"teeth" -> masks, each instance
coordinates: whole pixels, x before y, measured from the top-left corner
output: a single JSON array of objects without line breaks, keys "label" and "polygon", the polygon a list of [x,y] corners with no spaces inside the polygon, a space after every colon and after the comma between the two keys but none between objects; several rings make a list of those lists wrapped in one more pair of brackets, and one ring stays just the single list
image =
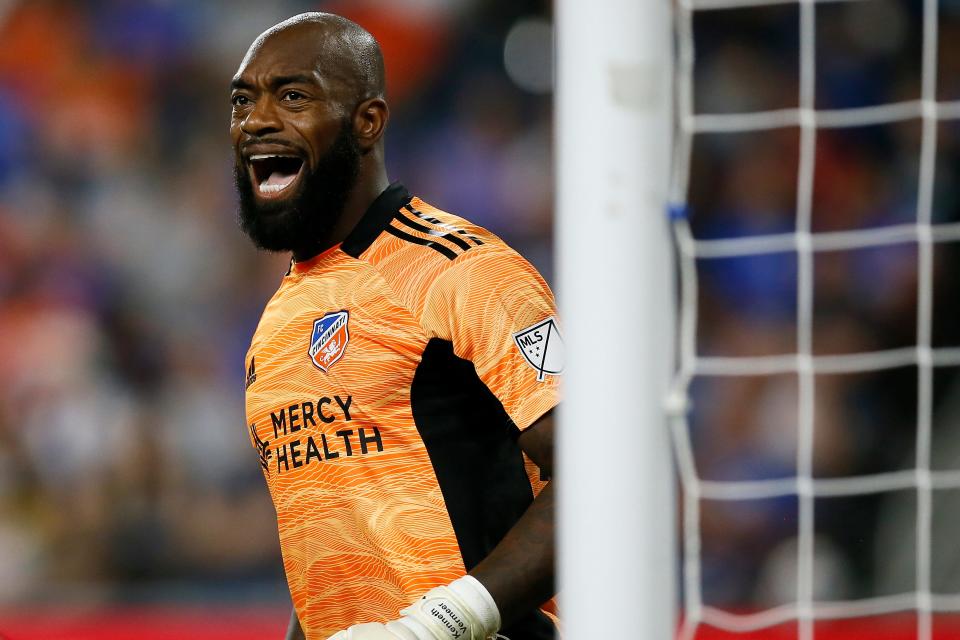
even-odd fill
[{"label": "teeth", "polygon": [[285,158],[296,157],[296,156],[285,154],[257,154],[249,157],[249,160],[253,161],[256,160],[263,160],[273,158]]},{"label": "teeth", "polygon": [[290,185],[284,184],[275,184],[271,185],[265,184],[261,184],[259,187],[261,193],[277,193],[284,189]]}]

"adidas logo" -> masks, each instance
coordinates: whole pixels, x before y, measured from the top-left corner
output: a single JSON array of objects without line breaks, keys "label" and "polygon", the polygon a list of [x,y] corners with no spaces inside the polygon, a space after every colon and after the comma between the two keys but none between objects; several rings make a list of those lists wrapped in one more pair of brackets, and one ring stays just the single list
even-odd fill
[{"label": "adidas logo", "polygon": [[252,384],[256,381],[257,377],[255,369],[255,357],[252,357],[250,363],[249,367],[247,371],[246,380],[246,384],[245,389],[249,389]]}]

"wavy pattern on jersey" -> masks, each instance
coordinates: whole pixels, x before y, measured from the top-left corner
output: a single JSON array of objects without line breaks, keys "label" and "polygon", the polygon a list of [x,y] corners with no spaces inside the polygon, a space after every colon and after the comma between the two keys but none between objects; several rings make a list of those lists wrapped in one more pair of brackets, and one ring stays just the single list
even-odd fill
[{"label": "wavy pattern on jersey", "polygon": [[[322,431],[332,441],[338,429],[378,426],[384,451],[360,455],[313,462],[296,470],[278,472],[276,453],[268,462],[271,471],[265,474],[277,510],[281,547],[292,596],[308,638],[323,638],[359,620],[388,620],[427,589],[453,580],[464,572],[459,550],[429,458],[418,435],[409,409],[409,385],[426,342],[415,318],[398,303],[374,268],[341,255],[329,255],[323,279],[292,273],[267,307],[250,349],[257,362],[257,380],[248,391],[248,417],[259,437],[274,449],[309,435],[317,438]],[[350,394],[350,421],[340,420],[276,437],[270,414],[292,403]],[[314,367],[307,354],[313,322],[326,313],[348,309],[350,338],[343,357],[325,373]]]},{"label": "wavy pattern on jersey", "polygon": [[285,566],[290,580],[291,592],[302,596],[295,603],[306,628],[330,634],[360,620],[386,620],[396,617],[398,610],[429,588],[456,578],[464,572],[455,538],[451,536],[441,495],[430,474],[415,470],[406,458],[398,458],[364,478],[314,479],[310,490],[297,491],[296,496],[277,504]]},{"label": "wavy pattern on jersey", "polygon": [[[481,377],[502,401],[517,425],[524,428],[556,403],[555,380],[539,383],[512,343],[512,332],[554,313],[551,293],[533,269],[489,232],[414,198],[410,204],[422,217],[402,208],[398,213],[421,230],[396,218],[390,223],[421,240],[441,243],[457,256],[453,260],[430,247],[382,233],[358,261],[336,249],[292,270],[264,311],[246,360],[255,357],[257,378],[247,391],[247,418],[258,438],[271,452],[264,474],[277,511],[281,547],[291,595],[308,639],[323,639],[340,629],[361,621],[387,621],[427,590],[461,576],[465,572],[457,540],[428,455],[413,420],[410,405],[410,386],[425,346],[433,336],[448,339],[468,350],[460,356],[474,359]],[[350,429],[355,439],[362,427],[368,435],[377,426],[384,450],[371,446],[367,454],[347,456],[341,443],[338,458],[316,460],[299,467],[281,468],[277,452],[299,440],[301,455],[306,437],[340,443],[337,431]],[[325,373],[313,364],[307,352],[314,322],[327,313],[348,310],[349,339],[343,356]],[[307,424],[297,432],[274,431],[272,416],[292,407],[305,402],[321,404],[332,423]],[[542,487],[536,468],[528,463],[527,471],[536,492]],[[467,249],[443,236],[454,233],[469,240]],[[332,398],[349,399],[349,416]]]}]

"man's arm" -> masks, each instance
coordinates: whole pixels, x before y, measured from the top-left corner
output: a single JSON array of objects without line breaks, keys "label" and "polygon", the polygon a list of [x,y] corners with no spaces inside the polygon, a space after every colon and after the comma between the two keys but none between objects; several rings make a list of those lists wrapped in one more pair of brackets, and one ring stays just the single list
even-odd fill
[{"label": "man's arm", "polygon": [[[555,594],[554,565],[555,560],[554,487],[551,481],[539,494],[524,514],[491,553],[469,573],[488,589],[500,612],[503,627],[509,626],[519,617],[547,601]],[[554,443],[554,426],[553,413],[549,412],[521,434],[517,442],[523,450],[540,469],[542,477],[551,478]]]},{"label": "man's arm", "polygon": [[285,638],[285,640],[306,640],[294,607],[291,612],[291,616]]}]

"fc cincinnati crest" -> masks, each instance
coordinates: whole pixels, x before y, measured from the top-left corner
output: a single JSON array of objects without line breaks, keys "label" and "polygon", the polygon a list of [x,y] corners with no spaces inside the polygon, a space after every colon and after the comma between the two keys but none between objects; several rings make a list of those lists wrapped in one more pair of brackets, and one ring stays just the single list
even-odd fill
[{"label": "fc cincinnati crest", "polygon": [[564,360],[564,344],[557,326],[555,318],[551,317],[513,334],[514,341],[526,360],[537,372],[537,380],[543,382],[545,375],[557,375],[562,373]]},{"label": "fc cincinnati crest", "polygon": [[314,322],[310,342],[309,355],[313,363],[325,373],[343,356],[349,339],[348,322],[350,314],[346,311],[338,311],[326,315]]}]

